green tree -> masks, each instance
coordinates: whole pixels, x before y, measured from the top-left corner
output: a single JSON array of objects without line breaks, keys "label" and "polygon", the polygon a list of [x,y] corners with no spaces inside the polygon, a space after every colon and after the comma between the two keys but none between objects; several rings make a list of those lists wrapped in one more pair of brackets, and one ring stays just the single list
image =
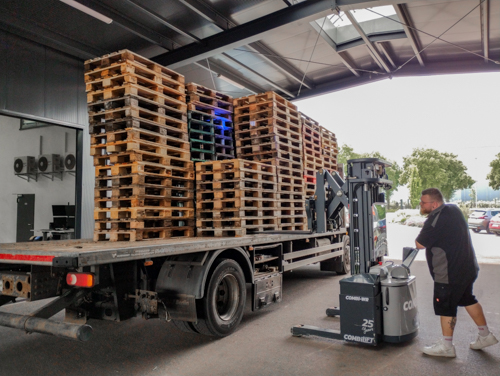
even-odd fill
[{"label": "green tree", "polygon": [[500,153],[496,155],[496,159],[495,159],[491,162],[490,163],[491,170],[489,174],[488,173],[487,178],[489,182],[489,186],[493,188],[495,190],[499,190],[500,188]]},{"label": "green tree", "polygon": [[[347,160],[359,158],[378,158],[388,162],[392,164],[392,166],[387,168],[386,171],[389,180],[393,181],[393,188],[386,191],[386,199],[389,204],[392,196],[399,186],[399,177],[402,171],[400,166],[396,162],[386,159],[382,154],[378,152],[364,153],[360,154],[355,152],[351,146],[345,144],[341,146],[337,159],[338,159],[338,163],[343,163],[346,167]],[[347,174],[347,171],[344,172]]]},{"label": "green tree", "polygon": [[344,169],[346,168],[347,160],[352,159],[359,158],[362,156],[359,154],[354,152],[354,149],[350,146],[346,144],[345,144],[341,146],[337,157],[337,161],[338,163],[342,163],[344,165]]},{"label": "green tree", "polygon": [[422,183],[418,173],[418,169],[415,165],[411,167],[410,178],[410,203],[412,208],[416,208],[419,205],[420,201],[421,194],[422,188]]},{"label": "green tree", "polygon": [[458,160],[456,155],[449,153],[443,153],[433,149],[425,149],[415,148],[410,156],[404,158],[402,172],[400,178],[400,184],[411,184],[413,167],[417,168],[418,175],[423,189],[432,187],[439,188],[443,194],[445,200],[449,201],[456,190],[469,188],[475,182],[466,172],[467,168]]}]

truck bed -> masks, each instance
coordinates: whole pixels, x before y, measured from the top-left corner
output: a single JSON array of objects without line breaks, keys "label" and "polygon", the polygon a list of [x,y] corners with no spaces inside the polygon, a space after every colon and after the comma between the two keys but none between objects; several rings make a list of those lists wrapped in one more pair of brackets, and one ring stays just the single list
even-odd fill
[{"label": "truck bed", "polygon": [[249,235],[241,237],[191,237],[151,240],[136,242],[95,242],[91,240],[67,240],[38,242],[8,243],[0,244],[0,263],[40,265],[48,266],[53,265],[63,266],[63,264],[79,267],[125,261],[167,256],[236,247],[260,245],[320,237],[345,233],[345,231],[340,231],[316,234],[305,231],[281,231]]}]

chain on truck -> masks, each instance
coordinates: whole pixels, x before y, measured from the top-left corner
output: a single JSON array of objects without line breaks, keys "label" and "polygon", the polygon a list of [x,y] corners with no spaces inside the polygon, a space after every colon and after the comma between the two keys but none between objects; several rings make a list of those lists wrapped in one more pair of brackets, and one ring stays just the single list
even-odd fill
[{"label": "chain on truck", "polygon": [[[268,231],[242,237],[165,239],[133,243],[107,243],[79,240],[0,244],[0,306],[22,301],[46,303],[28,315],[0,312],[0,325],[23,330],[29,333],[35,332],[84,341],[91,337],[92,331],[89,320],[102,320],[123,321],[140,315],[145,319],[157,318],[170,321],[182,331],[220,337],[231,334],[241,321],[244,312],[247,290],[247,283],[251,285],[252,310],[258,310],[282,300],[282,273],[310,264],[320,263],[320,270],[357,274],[369,267],[378,265],[387,251],[386,237],[374,225],[373,203],[385,201],[380,190],[392,186],[384,171],[388,163],[374,158],[348,161],[346,184],[338,174],[330,175],[325,169],[318,172],[315,196],[306,200],[309,231]],[[348,208],[351,220],[350,229],[346,226],[343,207]],[[48,320],[64,310],[64,321]]]}]

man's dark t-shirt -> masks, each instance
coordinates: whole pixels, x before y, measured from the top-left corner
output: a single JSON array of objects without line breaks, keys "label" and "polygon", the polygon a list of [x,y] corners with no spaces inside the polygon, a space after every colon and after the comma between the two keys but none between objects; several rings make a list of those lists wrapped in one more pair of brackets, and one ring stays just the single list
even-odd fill
[{"label": "man's dark t-shirt", "polygon": [[477,277],[478,271],[478,267],[467,224],[460,210],[456,205],[444,204],[439,207],[430,213],[416,241],[426,248],[426,258],[430,272],[435,282],[439,283],[457,285],[466,285],[472,282]]}]

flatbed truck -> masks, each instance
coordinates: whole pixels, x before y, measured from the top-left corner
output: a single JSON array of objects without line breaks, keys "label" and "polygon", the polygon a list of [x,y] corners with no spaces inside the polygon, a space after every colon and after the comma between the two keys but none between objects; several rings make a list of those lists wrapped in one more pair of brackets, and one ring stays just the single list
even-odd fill
[{"label": "flatbed truck", "polygon": [[[231,334],[241,321],[246,300],[247,284],[251,285],[252,310],[257,310],[282,300],[282,274],[302,266],[319,262],[322,270],[346,274],[349,270],[349,239],[346,228],[338,226],[326,232],[316,233],[305,231],[266,232],[240,237],[207,238],[191,237],[164,239],[139,242],[95,242],[88,240],[70,240],[0,244],[0,305],[16,303],[22,300],[30,302],[47,300],[46,304],[29,315],[22,315],[0,312],[0,325],[20,329],[29,333],[38,332],[84,341],[91,337],[92,329],[87,323],[88,319],[121,321],[140,315],[145,319],[158,318],[171,321],[182,331],[222,337]],[[47,320],[62,310],[66,310],[64,321]]]}]

